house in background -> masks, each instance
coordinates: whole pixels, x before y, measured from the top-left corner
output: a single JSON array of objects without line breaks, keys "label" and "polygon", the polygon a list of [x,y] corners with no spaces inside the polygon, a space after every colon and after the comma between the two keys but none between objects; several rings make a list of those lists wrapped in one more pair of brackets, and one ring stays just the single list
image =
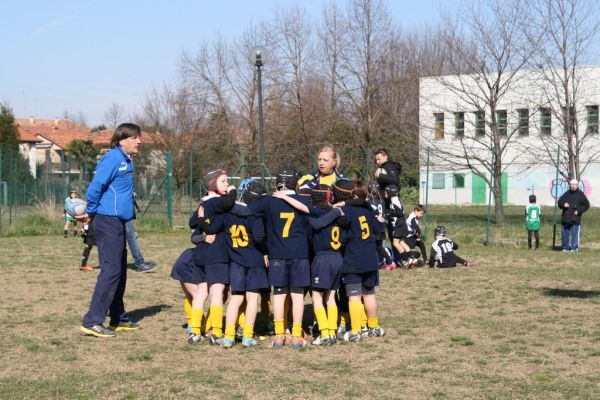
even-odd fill
[{"label": "house in background", "polygon": [[[31,174],[36,179],[38,166],[44,166],[49,173],[62,173],[64,167],[68,168],[68,174],[79,174],[79,170],[74,169],[71,165],[65,166],[63,165],[67,151],[68,144],[73,140],[92,141],[95,147],[99,149],[101,155],[110,149],[110,142],[114,129],[108,129],[94,132],[88,127],[67,119],[37,119],[33,118],[16,118],[15,121],[20,138],[19,149],[23,157],[28,160]],[[155,135],[144,132],[142,136],[142,143],[151,144],[155,142]]]}]

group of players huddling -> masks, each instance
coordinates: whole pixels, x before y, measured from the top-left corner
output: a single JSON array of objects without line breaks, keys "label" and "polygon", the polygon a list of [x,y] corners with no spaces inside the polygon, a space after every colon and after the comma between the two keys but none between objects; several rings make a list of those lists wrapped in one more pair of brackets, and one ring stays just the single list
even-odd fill
[{"label": "group of players huddling", "polygon": [[[230,349],[239,339],[244,347],[256,346],[262,338],[255,336],[254,326],[259,307],[264,321],[270,321],[270,301],[272,293],[272,347],[302,348],[307,342],[307,335],[302,326],[306,295],[310,293],[317,327],[313,329],[313,345],[334,345],[337,341],[358,342],[365,337],[383,337],[386,331],[379,325],[375,289],[379,282],[379,268],[394,269],[397,262],[401,267],[423,266],[427,256],[418,222],[426,210],[419,204],[406,219],[398,191],[399,165],[387,160],[387,151],[379,148],[374,157],[377,166],[376,180],[367,186],[363,182],[350,180],[337,171],[338,156],[332,146],[324,146],[319,153],[319,170],[301,177],[293,167],[283,166],[278,169],[275,179],[275,192],[269,196],[263,184],[256,180],[248,179],[241,182],[237,190],[229,184],[225,170],[215,169],[203,176],[207,193],[189,221],[194,247],[183,251],[174,265],[170,276],[179,281],[185,294],[184,309],[187,322],[188,343],[193,344],[206,340],[211,344]],[[456,244],[445,237],[445,228],[441,226],[435,229],[436,239],[431,248],[429,266],[451,267],[457,264],[473,265],[455,255]],[[395,251],[391,252],[383,247],[386,226]],[[205,316],[204,307],[208,299],[210,305]],[[224,304],[227,297],[227,307],[224,314]],[[418,245],[420,254],[413,251]]]}]

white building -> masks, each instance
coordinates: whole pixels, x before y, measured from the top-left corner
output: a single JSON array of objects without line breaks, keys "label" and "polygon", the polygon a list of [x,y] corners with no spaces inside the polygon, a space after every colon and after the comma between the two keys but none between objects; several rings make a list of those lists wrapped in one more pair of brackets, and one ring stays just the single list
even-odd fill
[{"label": "white building", "polygon": [[[473,173],[468,163],[481,172],[481,163],[491,162],[490,142],[492,137],[490,128],[491,114],[490,107],[484,98],[487,89],[485,80],[473,75],[426,77],[420,80],[420,161],[421,201],[425,201],[425,182],[429,181],[428,204],[487,204],[489,189],[484,179]],[[567,140],[561,120],[559,101],[553,101],[555,90],[543,76],[547,71],[521,71],[515,75],[508,90],[500,97],[496,109],[496,114],[500,145],[506,147],[503,157],[503,199],[505,204],[527,204],[529,195],[535,193],[540,205],[554,205],[554,195],[557,190],[559,197],[568,187],[566,180],[560,176],[556,181],[556,167],[552,160],[556,161],[559,143]],[[600,104],[600,67],[587,67],[576,70],[577,95],[575,116],[579,134],[582,140],[580,161],[583,169],[580,187],[587,195],[592,205],[600,205],[600,136],[598,132],[598,108]],[[429,176],[426,172],[429,152]]]}]

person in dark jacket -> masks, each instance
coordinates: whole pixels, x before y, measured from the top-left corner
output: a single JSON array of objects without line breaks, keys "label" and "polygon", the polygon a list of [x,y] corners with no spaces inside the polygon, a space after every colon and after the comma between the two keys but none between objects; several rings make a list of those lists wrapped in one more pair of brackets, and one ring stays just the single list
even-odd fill
[{"label": "person in dark jacket", "polygon": [[386,186],[392,184],[400,188],[400,181],[401,165],[394,161],[390,161],[388,158],[388,151],[384,148],[380,148],[374,152],[374,161],[378,168],[375,172],[375,177],[380,186],[380,191],[384,191]]},{"label": "person in dark jacket", "polygon": [[562,227],[561,231],[563,252],[577,252],[579,248],[579,243],[581,219],[582,214],[586,212],[590,206],[589,201],[583,192],[579,188],[579,183],[576,179],[570,180],[570,189],[561,196],[558,201],[558,205],[562,210]]}]

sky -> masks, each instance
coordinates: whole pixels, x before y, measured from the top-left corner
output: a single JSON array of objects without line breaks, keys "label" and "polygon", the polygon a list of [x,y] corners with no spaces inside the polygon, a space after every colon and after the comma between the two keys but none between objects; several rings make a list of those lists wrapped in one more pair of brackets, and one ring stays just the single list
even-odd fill
[{"label": "sky", "polygon": [[[317,18],[327,0],[214,0],[138,1],[92,0],[20,1],[0,0],[0,103],[7,103],[13,110],[15,117],[62,118],[66,110],[73,117],[83,113],[89,127],[104,123],[104,113],[113,102],[122,105],[128,115],[140,110],[146,94],[163,83],[176,78],[178,58],[183,50],[195,51],[203,40],[210,40],[220,33],[225,39],[238,37],[248,26],[270,18],[275,7],[285,8],[299,4]],[[406,30],[440,23],[440,8],[459,0],[388,0],[387,5],[393,20]],[[341,7],[345,7],[348,0],[336,0]]]}]

